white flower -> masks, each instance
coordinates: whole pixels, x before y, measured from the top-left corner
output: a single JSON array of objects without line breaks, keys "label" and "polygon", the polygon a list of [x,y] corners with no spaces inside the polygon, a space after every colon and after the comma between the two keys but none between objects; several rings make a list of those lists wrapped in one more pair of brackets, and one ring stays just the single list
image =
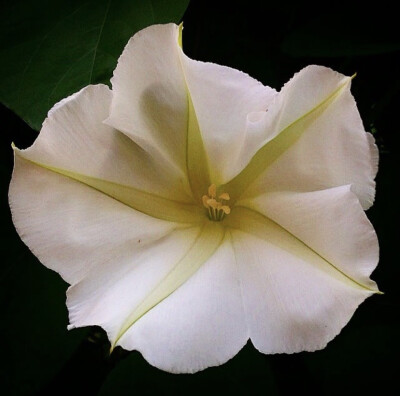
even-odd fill
[{"label": "white flower", "polygon": [[113,346],[139,350],[152,365],[171,372],[193,372],[228,361],[250,340],[262,353],[289,353],[322,349],[350,319],[360,302],[379,290],[369,276],[378,262],[377,237],[364,212],[373,202],[378,155],[371,135],[365,132],[350,89],[351,79],[324,67],[310,66],[299,72],[277,93],[236,69],[191,60],[181,51],[179,26],[170,24],[152,26],[137,33],[129,42],[119,60],[112,82],[112,91],[104,85],[88,86],[52,108],[35,143],[28,150],[15,150],[15,167],[9,192],[14,223],[21,237],[43,264],[59,273],[71,286],[66,294],[71,328],[97,324],[105,329]]}]

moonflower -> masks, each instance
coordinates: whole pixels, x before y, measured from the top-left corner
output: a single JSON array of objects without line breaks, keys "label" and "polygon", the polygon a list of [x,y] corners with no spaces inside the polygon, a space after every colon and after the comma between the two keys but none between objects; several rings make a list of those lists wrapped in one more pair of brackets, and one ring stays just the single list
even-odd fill
[{"label": "moonflower", "polygon": [[369,276],[378,262],[377,236],[363,211],[373,204],[378,157],[373,137],[366,133],[350,90],[351,78],[324,67],[310,66],[297,73],[279,93],[235,69],[189,59],[181,50],[181,28],[173,24],[151,26],[137,33],[126,46],[112,78],[112,91],[105,85],[90,85],[53,106],[35,143],[25,151],[15,148],[15,165],[9,194],[14,224],[22,239],[45,266],[59,273],[70,286],[67,293],[70,328],[97,325],[105,329],[112,345],[140,351],[150,364],[170,372],[193,372],[224,363],[235,355],[249,340],[264,354],[320,350],[342,330],[362,300],[379,291]]}]

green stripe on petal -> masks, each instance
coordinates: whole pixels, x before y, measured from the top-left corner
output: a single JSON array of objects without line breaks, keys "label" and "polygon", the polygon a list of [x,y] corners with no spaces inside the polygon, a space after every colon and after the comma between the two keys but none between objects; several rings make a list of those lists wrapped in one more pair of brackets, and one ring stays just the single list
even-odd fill
[{"label": "green stripe on petal", "polygon": [[199,223],[204,221],[204,212],[202,208],[196,205],[189,204],[167,199],[132,187],[93,177],[50,166],[24,158],[23,152],[13,146],[15,153],[24,160],[43,168],[82,183],[140,212],[162,220],[164,220],[181,223]]},{"label": "green stripe on petal", "polygon": [[124,335],[140,318],[175,291],[193,275],[215,252],[221,244],[224,238],[225,230],[219,223],[206,221],[200,231],[198,236],[189,250],[173,268],[134,310],[121,328],[112,344],[112,350],[116,346],[118,342]]},{"label": "green stripe on petal", "polygon": [[342,271],[336,266],[327,260],[309,246],[273,220],[254,210],[245,207],[237,206],[232,211],[231,215],[226,218],[225,225],[233,229],[237,229],[255,236],[258,238],[276,246],[289,253],[294,255],[313,266],[319,270],[327,273],[338,280],[358,289],[365,290],[374,293],[380,294],[381,292],[359,282]]},{"label": "green stripe on petal", "polygon": [[179,27],[178,44],[181,49],[183,48],[182,39],[183,23],[184,22],[180,23]]},{"label": "green stripe on petal", "polygon": [[211,184],[207,157],[199,125],[195,111],[189,91],[187,92],[188,100],[188,114],[187,147],[187,169],[189,182],[195,199],[201,202],[201,199]]},{"label": "green stripe on petal", "polygon": [[183,55],[182,48],[182,39],[183,23],[179,24],[178,44],[181,51],[179,55],[180,59],[182,72],[185,82],[186,88],[187,102],[187,127],[186,158],[186,165],[189,182],[193,195],[198,202],[201,203],[202,197],[204,195],[211,183],[208,160],[197,116],[194,107],[182,62],[181,56]]},{"label": "green stripe on petal", "polygon": [[261,148],[257,152],[247,166],[234,178],[229,182],[220,188],[229,193],[231,197],[231,203],[232,205],[259,175],[264,171],[299,139],[305,131],[308,126],[319,116],[323,113],[326,108],[341,94],[351,81],[351,78],[347,78],[344,83],[339,86],[334,92],[309,111],[297,119],[284,129],[274,138],[268,142]]}]

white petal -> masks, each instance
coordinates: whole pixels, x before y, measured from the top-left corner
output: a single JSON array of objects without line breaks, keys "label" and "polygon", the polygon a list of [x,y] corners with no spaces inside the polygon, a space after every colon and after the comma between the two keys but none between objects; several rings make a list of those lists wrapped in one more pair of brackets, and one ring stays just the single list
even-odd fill
[{"label": "white petal", "polygon": [[263,85],[246,74],[231,68],[211,63],[206,63],[193,60],[181,53],[183,70],[188,88],[197,118],[208,157],[211,180],[217,185],[225,183],[238,174],[249,161],[255,152],[265,140],[265,131],[254,131],[246,126],[252,123],[255,116],[260,112],[265,113],[275,94],[275,90]]},{"label": "white petal", "polygon": [[193,216],[200,217],[197,209],[193,204],[193,200],[186,178],[181,178],[156,164],[149,155],[122,133],[102,123],[107,114],[111,99],[111,91],[104,85],[87,87],[56,105],[50,112],[36,141],[31,147],[25,150],[16,150],[16,154],[45,168],[82,182],[138,210],[156,217],[174,221],[180,218],[182,222],[188,222]]},{"label": "white petal", "polygon": [[121,345],[127,349],[138,349],[151,364],[166,371],[177,373],[198,371],[210,366],[220,365],[230,359],[245,345],[248,338],[235,260],[229,239],[227,237],[213,256],[182,286],[144,316],[129,330],[121,341]]},{"label": "white petal", "polygon": [[267,240],[276,231],[261,228],[257,231],[264,233],[265,237],[254,236],[240,231],[234,231],[233,236],[236,256],[241,272],[243,298],[251,339],[255,347],[263,353],[291,353],[303,351],[312,351],[324,348],[328,342],[334,338],[347,323],[360,303],[373,293],[365,289],[357,288],[334,276],[322,262],[318,262],[317,255],[313,259],[302,252],[300,246],[293,246],[291,241],[282,234]]},{"label": "white petal", "polygon": [[92,267],[96,268],[103,261],[111,261],[118,269],[120,251],[128,249],[134,251],[144,244],[154,243],[169,234],[177,225],[142,214],[115,200],[81,183],[38,166],[17,156],[9,194],[10,203],[14,224],[21,238],[45,266],[58,272],[70,284],[80,281]]},{"label": "white petal", "polygon": [[112,93],[106,85],[97,85],[87,87],[68,98],[61,101],[51,109],[38,137],[32,146],[26,150],[21,150],[20,154],[25,158],[40,164],[121,184],[134,187],[172,199],[189,200],[186,182],[175,175],[168,172],[165,168],[157,167],[150,157],[134,143],[122,133],[106,125],[102,121],[108,116]]},{"label": "white petal", "polygon": [[70,288],[67,293],[68,297],[67,304],[70,314],[70,327],[80,327],[90,325],[98,325],[106,329],[112,344],[119,337],[120,330],[135,309],[161,282],[184,256],[196,240],[199,234],[199,229],[194,227],[190,229],[175,230],[159,238],[155,235],[151,240],[141,242],[120,244],[118,249],[113,249],[114,256],[104,257],[81,281]]},{"label": "white petal", "polygon": [[[308,210],[309,219],[299,208],[303,202],[299,198],[290,200],[273,200],[275,207],[271,204],[269,209],[276,209],[278,204],[287,220],[291,211],[291,222],[297,225],[296,231],[306,230],[300,237],[273,221],[250,209],[238,206],[228,219],[234,228],[232,232],[236,257],[241,270],[242,288],[247,320],[250,330],[250,337],[256,348],[265,353],[289,353],[321,349],[338,334],[351,317],[358,306],[363,300],[377,291],[375,284],[367,278],[377,261],[377,250],[376,237],[362,210],[357,199],[347,187],[347,191],[337,191],[332,198],[341,201],[336,206],[322,196],[316,197],[310,204],[320,202],[316,209],[317,215],[313,216]],[[327,224],[328,218],[324,216],[318,221],[323,203],[327,206],[325,210],[330,213],[331,224]],[[287,205],[291,203],[296,208],[292,210]],[[307,239],[312,233],[314,237],[311,241]],[[349,210],[348,219],[343,213]]]},{"label": "white petal", "polygon": [[353,279],[371,289],[376,291],[376,284],[368,278],[377,265],[379,257],[379,248],[376,233],[364,212],[356,196],[351,191],[349,186],[341,186],[335,188],[307,193],[285,192],[269,193],[247,201],[242,201],[237,204],[246,206],[261,213],[281,226],[316,252],[341,271]]},{"label": "white petal", "polygon": [[304,69],[288,82],[277,96],[275,102],[270,107],[268,113],[260,122],[259,128],[265,128],[271,137],[276,136],[259,151],[259,158],[253,160],[253,168],[247,170],[246,175],[242,175],[242,185],[249,186],[252,180],[256,179],[245,194],[247,198],[269,191],[310,191],[324,189],[350,183],[365,209],[372,205],[375,191],[374,179],[377,168],[377,151],[371,136],[365,132],[353,97],[350,92],[350,78],[323,67],[311,66]]},{"label": "white petal", "polygon": [[112,79],[113,97],[110,113],[107,123],[122,131],[153,156],[154,160],[172,168],[177,172],[186,173],[186,143],[188,108],[187,91],[179,56],[179,27],[173,24],[154,25],[140,31],[131,38],[120,57]]},{"label": "white petal", "polygon": [[322,348],[339,333],[362,301],[372,294],[378,292],[376,284],[368,278],[377,264],[379,251],[376,235],[357,198],[350,190],[350,186],[343,186],[323,191],[307,193],[284,192],[266,194],[255,199],[239,202],[237,206],[227,220],[227,224],[234,227],[233,235],[236,256],[241,269],[246,316],[250,327],[250,337],[257,348],[266,353],[310,351]]}]

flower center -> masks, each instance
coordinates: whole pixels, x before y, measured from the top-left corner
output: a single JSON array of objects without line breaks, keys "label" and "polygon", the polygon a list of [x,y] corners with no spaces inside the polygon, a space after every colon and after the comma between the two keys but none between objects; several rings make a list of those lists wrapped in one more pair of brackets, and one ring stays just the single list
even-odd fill
[{"label": "flower center", "polygon": [[224,204],[224,201],[229,201],[230,197],[228,193],[223,193],[219,195],[217,200],[217,190],[215,184],[211,184],[208,188],[208,195],[203,195],[202,200],[204,206],[207,210],[209,219],[213,221],[221,221],[225,216],[229,214],[231,210],[229,206]]}]

